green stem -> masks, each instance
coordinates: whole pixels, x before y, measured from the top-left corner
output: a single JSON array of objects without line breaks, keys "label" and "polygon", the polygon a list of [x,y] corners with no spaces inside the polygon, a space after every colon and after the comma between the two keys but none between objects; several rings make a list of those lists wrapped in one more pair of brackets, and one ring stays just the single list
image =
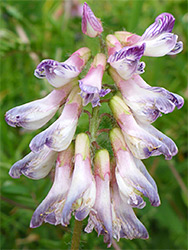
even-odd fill
[{"label": "green stem", "polygon": [[106,54],[105,53],[106,46],[104,41],[101,35],[99,35],[100,49],[101,53],[102,53]]},{"label": "green stem", "polygon": [[91,142],[95,141],[96,139],[96,133],[98,129],[99,123],[100,121],[98,116],[99,110],[99,106],[98,106],[94,108],[93,107],[92,114],[92,119],[91,117],[89,131],[91,135]]},{"label": "green stem", "polygon": [[81,238],[82,228],[82,221],[75,220],[73,235],[72,237],[71,250],[79,250],[80,238]]}]

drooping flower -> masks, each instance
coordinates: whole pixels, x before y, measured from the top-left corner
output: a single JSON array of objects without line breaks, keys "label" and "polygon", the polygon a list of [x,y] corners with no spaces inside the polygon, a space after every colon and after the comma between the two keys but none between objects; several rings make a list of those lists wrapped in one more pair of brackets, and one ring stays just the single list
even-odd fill
[{"label": "drooping flower", "polygon": [[79,75],[85,65],[89,59],[91,55],[91,52],[89,48],[83,47],[78,50],[71,55],[69,59],[68,59],[64,62],[60,62],[49,59],[46,59],[41,62],[37,67],[34,73],[36,77],[41,78],[47,78],[48,82],[53,86],[57,88],[61,87],[70,82]]},{"label": "drooping flower", "polygon": [[90,102],[91,102],[93,107],[100,105],[100,97],[103,97],[110,92],[110,89],[102,89],[102,82],[103,74],[105,70],[106,62],[106,58],[104,54],[100,53],[98,53],[95,57],[91,66],[87,74],[83,79],[79,80],[79,86],[81,90],[81,96],[83,99],[83,106],[85,106]]},{"label": "drooping flower", "polygon": [[113,67],[124,80],[126,80],[130,78],[135,74],[141,74],[144,72],[145,64],[144,62],[140,62],[140,59],[143,55],[145,48],[145,43],[142,43],[142,44],[138,46],[126,47],[116,52],[109,57],[107,62]]},{"label": "drooping flower", "polygon": [[149,236],[147,231],[143,224],[139,221],[134,212],[131,205],[129,204],[128,199],[127,197],[120,194],[120,190],[117,183],[115,173],[116,165],[112,163],[111,174],[111,196],[112,218],[112,222],[113,236],[118,242],[120,238],[132,239],[131,240],[135,238],[147,239]]},{"label": "drooping flower", "polygon": [[160,206],[160,201],[157,189],[155,182],[149,174],[144,165],[139,159],[135,158],[129,150],[125,142],[122,134],[119,128],[113,128],[110,133],[110,137],[115,157],[116,157],[116,165],[115,174],[117,182],[119,188],[120,196],[126,197],[127,201],[132,207],[143,208],[146,204],[143,199],[141,195],[148,197],[152,206]]},{"label": "drooping flower", "polygon": [[41,151],[37,153],[31,152],[22,159],[16,162],[11,168],[9,172],[10,176],[13,178],[20,178],[21,173],[22,174],[32,179],[39,179],[43,178],[48,175],[48,174],[52,168],[54,163],[57,156],[56,152],[51,150],[47,147],[45,146]]},{"label": "drooping flower", "polygon": [[95,202],[96,192],[96,187],[94,178],[91,170],[90,147],[90,143],[87,134],[82,133],[77,135],[75,145],[75,164],[72,176],[72,180],[67,197],[62,213],[62,217],[61,221],[62,225],[66,225],[70,223],[69,222],[71,216],[71,212],[75,210],[74,215],[77,220],[82,220],[86,218],[89,213]]},{"label": "drooping flower", "polygon": [[101,234],[104,235],[104,243],[108,243],[108,247],[110,247],[112,242],[112,213],[111,209],[110,188],[110,163],[109,154],[107,150],[106,149],[102,149],[96,153],[94,161],[94,172],[96,184],[96,198],[95,203],[89,214],[88,224],[85,230],[88,233],[92,232],[92,231],[94,227],[97,232],[99,236]]},{"label": "drooping flower", "polygon": [[96,17],[86,2],[85,2],[83,6],[83,10],[82,25],[82,32],[90,37],[96,37],[102,33],[103,32],[103,28],[100,19],[96,18]]},{"label": "drooping flower", "polygon": [[153,123],[162,113],[166,114],[172,112],[176,106],[179,110],[183,106],[184,102],[183,98],[176,94],[170,92],[163,88],[157,87],[152,87],[145,82],[139,75],[135,75],[131,77],[131,78],[127,80],[123,80],[116,72],[113,68],[109,69],[110,74],[121,92],[125,102],[131,109],[133,113],[135,118],[143,122],[148,122]]},{"label": "drooping flower", "polygon": [[33,152],[37,152],[41,150],[44,146],[45,145],[49,147],[52,150],[59,152],[66,149],[70,144],[74,136],[77,125],[78,119],[80,115],[81,111],[81,98],[79,94],[79,87],[75,86],[68,97],[62,113],[58,119],[49,127],[45,130],[34,137],[31,142],[29,146]]},{"label": "drooping flower", "polygon": [[153,127],[152,125],[140,122],[135,120],[129,108],[121,98],[117,96],[113,96],[110,102],[110,106],[114,116],[118,123],[121,129],[125,139],[125,141],[133,155],[139,159],[145,159],[149,157],[163,154],[167,160],[171,160],[172,156],[176,155],[178,151],[176,146],[174,142],[168,137]]},{"label": "drooping flower", "polygon": [[47,123],[55,114],[58,109],[65,101],[67,96],[73,87],[76,83],[76,81],[73,81],[68,84],[67,85],[62,87],[63,88],[53,90],[50,94],[45,97],[41,99],[24,104],[16,107],[6,112],[5,117],[6,122],[11,126],[14,127],[19,126],[17,127],[22,127],[29,130],[35,130],[41,127]]},{"label": "drooping flower", "polygon": [[178,36],[172,33],[173,26],[174,26],[175,19],[172,14],[166,13],[162,13],[156,18],[154,23],[149,26],[141,37],[137,36],[138,35],[128,33],[124,34],[124,38],[122,34],[123,33],[116,33],[118,39],[123,39],[124,46],[127,43],[135,46],[137,45],[138,46],[144,43],[145,43],[146,47],[144,53],[145,56],[160,57],[160,56],[169,55],[174,55],[181,52],[183,49],[183,44],[181,41],[177,42]]},{"label": "drooping flower", "polygon": [[65,201],[68,192],[71,184],[72,177],[73,161],[72,161],[74,149],[73,148],[73,144],[70,144],[70,145],[66,150],[59,153],[58,152],[58,156],[56,166],[54,182],[47,196],[46,197],[38,207],[35,211],[33,215],[30,223],[30,227],[34,228],[39,226],[44,222],[42,221],[47,222],[55,225],[60,224],[62,211]]}]

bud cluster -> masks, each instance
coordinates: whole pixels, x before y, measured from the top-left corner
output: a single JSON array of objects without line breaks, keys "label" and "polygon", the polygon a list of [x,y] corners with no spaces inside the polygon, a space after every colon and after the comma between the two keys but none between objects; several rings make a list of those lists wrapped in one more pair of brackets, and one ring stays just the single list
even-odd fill
[{"label": "bud cluster", "polygon": [[[151,125],[162,113],[166,114],[172,112],[175,107],[182,108],[184,101],[182,97],[163,88],[157,87],[152,87],[145,82],[140,75],[144,72],[145,63],[141,61],[142,56],[160,57],[166,55],[174,55],[180,52],[183,48],[182,42],[177,42],[178,36],[172,33],[175,19],[170,13],[163,13],[156,18],[154,23],[148,27],[142,36],[123,31],[119,31],[106,37],[106,43],[107,53],[99,53],[95,55],[89,70],[82,80],[79,76],[91,57],[91,52],[89,48],[83,47],[76,51],[64,62],[60,62],[49,59],[43,60],[37,67],[34,74],[37,78],[45,78],[55,88],[50,94],[43,98],[14,108],[8,111],[5,116],[6,123],[14,127],[22,127],[29,130],[35,130],[45,125],[55,114],[60,107],[64,105],[61,115],[53,124],[33,138],[29,145],[31,152],[12,166],[9,173],[14,178],[19,178],[21,174],[33,179],[41,179],[48,175],[56,161],[54,184],[46,197],[34,212],[30,225],[32,227],[38,227],[44,222],[56,225],[60,224],[65,226],[69,224],[72,214],[80,221],[88,217],[88,224],[84,230],[89,234],[94,228],[99,235],[104,235],[104,241],[110,246],[114,237],[117,241],[121,238],[131,239],[136,238],[148,239],[148,233],[145,227],[136,217],[133,208],[142,209],[146,204],[144,197],[148,198],[152,206],[160,206],[160,200],[155,182],[148,172],[141,160],[149,157],[163,154],[168,161],[178,152],[175,142]],[[88,131],[75,135],[78,121],[84,106],[90,103],[95,110],[102,105],[99,100],[111,92],[109,104],[117,126],[110,130],[109,135],[113,153],[111,159],[107,149],[100,148],[96,141],[97,133],[93,134]],[[86,2],[83,6],[82,31],[85,35],[93,38],[101,35],[103,31],[102,23],[94,14]],[[111,88],[105,88],[102,84],[103,75],[106,70],[115,83],[115,87],[119,92],[114,95]],[[90,121],[92,127],[98,130],[97,111]]]}]

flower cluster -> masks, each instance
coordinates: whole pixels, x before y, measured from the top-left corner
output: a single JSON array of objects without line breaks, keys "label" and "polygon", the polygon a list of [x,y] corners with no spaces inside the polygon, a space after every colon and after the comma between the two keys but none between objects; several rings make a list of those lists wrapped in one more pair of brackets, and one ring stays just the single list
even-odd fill
[{"label": "flower cluster", "polygon": [[[91,57],[91,52],[89,48],[83,47],[75,52],[64,62],[59,62],[49,59],[43,60],[37,67],[34,74],[39,78],[46,78],[55,89],[44,98],[13,108],[6,113],[5,120],[11,126],[17,126],[32,130],[40,128],[52,118],[60,107],[64,105],[62,113],[53,124],[33,138],[29,145],[31,152],[11,167],[9,174],[14,178],[19,178],[21,174],[33,179],[40,179],[48,175],[56,161],[54,184],[46,197],[35,211],[31,220],[30,226],[34,228],[39,226],[44,222],[56,225],[60,224],[64,226],[68,226],[72,213],[79,222],[89,216],[85,230],[88,234],[94,229],[100,234],[104,235],[104,241],[110,246],[114,237],[117,241],[121,238],[131,239],[136,238],[148,239],[148,233],[145,227],[136,217],[133,208],[142,209],[146,204],[143,198],[144,196],[148,198],[152,206],[160,206],[160,200],[155,182],[148,172],[141,160],[149,157],[163,154],[168,161],[178,152],[175,142],[151,125],[162,113],[166,114],[172,112],[176,106],[179,110],[183,105],[183,98],[161,87],[152,87],[145,82],[140,75],[144,72],[145,63],[139,60],[144,56],[157,57],[167,55],[175,55],[183,49],[182,42],[177,41],[178,36],[172,33],[175,19],[170,13],[163,13],[158,16],[153,24],[148,27],[142,36],[123,31],[116,32],[107,36],[106,40],[107,54],[99,53],[94,57],[89,70],[83,79],[77,78]],[[95,150],[91,145],[95,141],[96,133],[94,137],[89,131],[75,135],[78,120],[84,106],[91,103],[94,110],[100,105],[100,98],[108,94],[111,90],[102,87],[102,79],[108,62],[108,73],[112,78],[119,92],[111,95],[109,102],[110,107],[117,126],[112,129],[109,134],[114,156],[110,160],[110,155],[106,149]],[[94,14],[86,2],[83,7],[82,32],[91,37],[101,36],[103,30],[101,22]],[[97,130],[98,124],[93,117],[91,125]]]}]

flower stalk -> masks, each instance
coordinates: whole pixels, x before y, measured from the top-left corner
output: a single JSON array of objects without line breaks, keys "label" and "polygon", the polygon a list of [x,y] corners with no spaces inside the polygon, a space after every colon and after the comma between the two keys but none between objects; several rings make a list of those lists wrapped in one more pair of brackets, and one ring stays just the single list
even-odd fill
[{"label": "flower stalk", "polygon": [[75,219],[74,228],[72,239],[71,248],[71,250],[78,250],[79,248],[81,236],[82,230],[82,221],[79,221]]},{"label": "flower stalk", "polygon": [[92,119],[91,117],[90,122],[89,131],[91,135],[91,142],[95,141],[96,139],[96,135],[99,125],[100,120],[99,117],[99,106],[95,107],[92,110]]}]

